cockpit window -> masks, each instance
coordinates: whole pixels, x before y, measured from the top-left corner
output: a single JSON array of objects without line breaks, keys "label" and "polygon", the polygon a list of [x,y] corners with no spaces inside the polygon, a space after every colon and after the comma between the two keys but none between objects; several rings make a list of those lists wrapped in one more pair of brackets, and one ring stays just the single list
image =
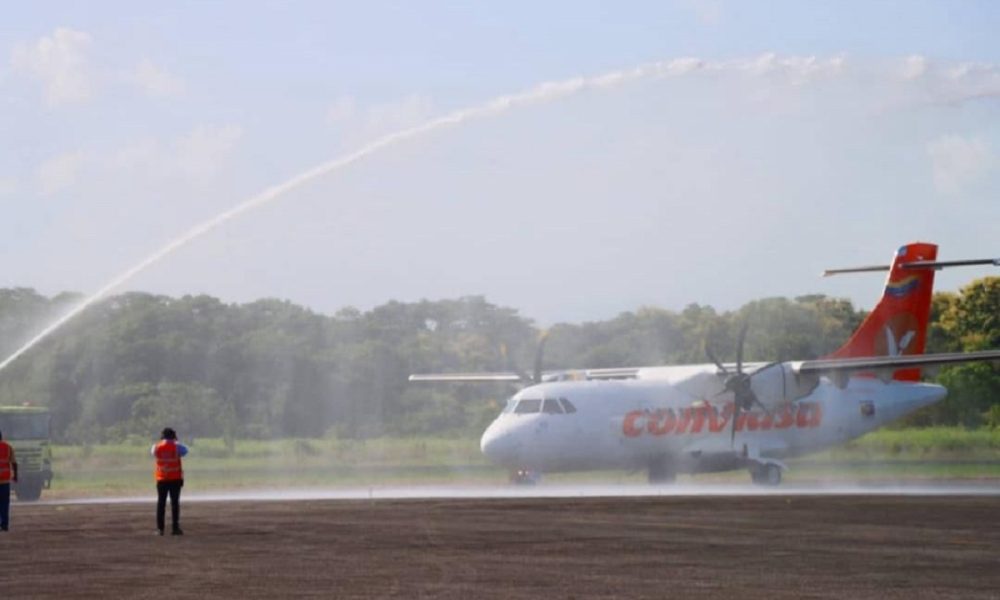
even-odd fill
[{"label": "cockpit window", "polygon": [[577,408],[565,398],[548,398],[544,399],[530,398],[523,398],[519,400],[513,398],[507,401],[508,403],[503,412],[507,413],[522,414],[532,414],[539,413],[552,414],[575,413]]},{"label": "cockpit window", "polygon": [[566,414],[574,413],[576,412],[576,408],[570,401],[565,398],[560,398],[559,401],[562,406]]},{"label": "cockpit window", "polygon": [[517,405],[514,412],[517,414],[527,414],[540,412],[542,401],[539,399],[521,399]]}]

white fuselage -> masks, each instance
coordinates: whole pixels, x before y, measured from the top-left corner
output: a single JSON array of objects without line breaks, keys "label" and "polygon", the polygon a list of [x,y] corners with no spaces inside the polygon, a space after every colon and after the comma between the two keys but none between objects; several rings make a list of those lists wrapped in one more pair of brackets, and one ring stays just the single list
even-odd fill
[{"label": "white fuselage", "polygon": [[[537,384],[514,394],[504,412],[488,427],[481,439],[482,452],[495,463],[513,470],[548,472],[606,469],[642,469],[654,464],[666,464],[673,473],[692,473],[733,469],[747,465],[749,461],[779,460],[835,446],[873,430],[946,396],[946,390],[938,385],[892,381],[885,383],[876,378],[854,377],[841,389],[823,377],[800,398],[763,400],[771,409],[769,414],[759,409],[739,415],[733,437],[731,395],[720,395],[716,367],[711,365],[653,369],[636,379],[609,381],[567,381]],[[517,412],[523,400],[542,400],[537,411]]]}]

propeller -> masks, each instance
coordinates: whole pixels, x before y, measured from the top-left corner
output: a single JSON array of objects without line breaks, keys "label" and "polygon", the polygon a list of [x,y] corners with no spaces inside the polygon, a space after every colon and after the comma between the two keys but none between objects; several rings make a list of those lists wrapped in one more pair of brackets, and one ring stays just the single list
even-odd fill
[{"label": "propeller", "polygon": [[718,395],[732,392],[734,399],[734,408],[731,427],[731,444],[735,443],[735,433],[736,425],[742,412],[749,412],[755,405],[760,407],[765,413],[770,414],[768,408],[761,402],[752,388],[752,377],[781,363],[777,362],[770,363],[752,373],[744,373],[743,368],[743,353],[748,324],[744,323],[740,331],[737,344],[737,355],[736,372],[730,372],[715,355],[707,343],[705,345],[705,350],[708,357],[726,377],[723,390]]},{"label": "propeller", "polygon": [[501,354],[509,370],[515,373],[525,384],[530,385],[542,383],[544,352],[545,346],[549,333],[546,329],[540,334],[536,351],[532,372],[528,373],[518,367],[518,365],[509,357],[506,345],[501,343],[500,350]]},{"label": "propeller", "polygon": [[535,383],[541,383],[542,379],[543,359],[545,345],[549,335],[548,330],[544,330],[540,335],[534,363],[534,369],[532,381]]}]

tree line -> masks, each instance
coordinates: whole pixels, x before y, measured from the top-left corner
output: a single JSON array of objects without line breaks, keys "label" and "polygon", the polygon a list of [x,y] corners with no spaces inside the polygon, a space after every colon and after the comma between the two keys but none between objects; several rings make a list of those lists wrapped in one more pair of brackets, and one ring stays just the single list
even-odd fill
[{"label": "tree line", "polygon": [[[326,316],[286,301],[267,299],[232,305],[206,295],[177,297],[128,292],[96,303],[0,373],[0,404],[30,403],[51,408],[53,438],[64,443],[115,442],[135,436],[146,440],[167,423],[191,436],[236,438],[334,435],[356,438],[384,435],[469,434],[482,430],[515,388],[505,384],[417,385],[406,380],[414,372],[531,370],[541,332],[538,326],[515,309],[495,305],[478,296],[412,303],[390,302],[367,311],[347,308]],[[751,361],[796,360],[820,357],[839,347],[866,315],[846,300],[811,294],[793,299],[768,297],[724,313],[697,303],[678,311],[646,306],[605,321],[554,325],[548,329],[544,368],[549,369],[704,363],[706,343],[724,360],[735,360],[737,335],[743,323],[749,324],[744,356]],[[928,352],[961,351],[1000,348],[1000,277],[974,281],[958,292],[934,295]],[[943,369],[935,379],[950,389],[949,398],[908,418],[911,425],[956,424],[972,427],[1000,422],[1000,375],[988,364],[972,364]],[[28,288],[0,289],[0,354],[7,356],[82,298],[66,293],[48,298]]]}]

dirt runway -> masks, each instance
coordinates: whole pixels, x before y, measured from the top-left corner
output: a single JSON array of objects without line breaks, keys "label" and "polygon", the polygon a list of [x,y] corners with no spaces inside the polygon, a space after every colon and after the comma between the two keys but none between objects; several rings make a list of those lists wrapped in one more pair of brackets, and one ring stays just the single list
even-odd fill
[{"label": "dirt runway", "polygon": [[53,597],[64,598],[326,597],[577,598],[641,597],[812,598],[1000,598],[1000,496],[813,496],[590,498],[247,502],[199,502],[184,505],[184,537],[154,536],[153,504],[13,505],[12,531],[0,535],[0,588],[3,598]]}]

